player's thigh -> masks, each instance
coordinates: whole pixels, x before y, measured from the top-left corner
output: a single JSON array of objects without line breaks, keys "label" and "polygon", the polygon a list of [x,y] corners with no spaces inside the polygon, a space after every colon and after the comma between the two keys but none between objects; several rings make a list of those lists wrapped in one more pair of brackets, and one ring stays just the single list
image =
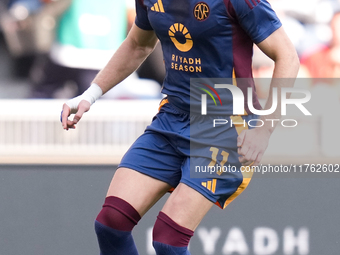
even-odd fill
[{"label": "player's thigh", "polygon": [[162,181],[156,179],[144,174],[128,168],[120,167],[115,173],[113,177],[106,196],[115,196],[120,198],[126,201],[134,207],[142,217],[171,187],[172,186]]},{"label": "player's thigh", "polygon": [[162,211],[178,224],[191,230],[195,230],[203,218],[213,205],[213,203],[197,191],[183,183],[180,183],[172,193],[166,202],[162,210]]}]

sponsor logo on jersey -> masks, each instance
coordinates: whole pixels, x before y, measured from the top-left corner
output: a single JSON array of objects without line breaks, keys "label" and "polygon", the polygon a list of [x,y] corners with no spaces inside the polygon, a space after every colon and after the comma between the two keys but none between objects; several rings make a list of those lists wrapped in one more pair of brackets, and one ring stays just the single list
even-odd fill
[{"label": "sponsor logo on jersey", "polygon": [[171,63],[171,69],[178,70],[176,71],[192,72],[190,73],[198,72],[202,72],[201,59],[202,58],[194,58],[188,57],[190,58],[180,56],[178,55],[172,54]]},{"label": "sponsor logo on jersey", "polygon": [[203,2],[200,2],[195,5],[193,13],[194,13],[194,17],[199,21],[203,21],[207,19],[208,18],[210,13],[210,9],[208,5],[207,4]]},{"label": "sponsor logo on jersey", "polygon": [[160,12],[164,13],[165,12],[164,9],[163,5],[162,0],[158,0],[158,2],[157,2],[151,7],[151,11]]},{"label": "sponsor logo on jersey", "polygon": [[168,33],[170,37],[171,40],[179,51],[186,52],[188,52],[193,46],[193,41],[190,34],[188,30],[183,24],[179,23],[175,23],[169,28],[169,32]]},{"label": "sponsor logo on jersey", "polygon": [[[193,46],[193,41],[191,36],[187,28],[183,24],[179,23],[174,23],[176,24],[171,25],[169,29],[168,34],[175,47],[180,51],[185,53],[191,50]],[[197,57],[184,57],[176,54],[172,54],[171,59],[171,68],[178,71],[189,72],[193,73],[196,72],[202,72],[202,68],[201,64],[202,64],[201,58]]]}]

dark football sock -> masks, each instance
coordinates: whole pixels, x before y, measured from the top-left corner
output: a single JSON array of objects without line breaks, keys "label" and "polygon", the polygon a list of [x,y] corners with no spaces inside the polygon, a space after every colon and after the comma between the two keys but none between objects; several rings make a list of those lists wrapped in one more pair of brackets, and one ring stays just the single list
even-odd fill
[{"label": "dark football sock", "polygon": [[141,218],[139,214],[130,204],[123,200],[117,197],[110,196],[105,199],[105,202],[101,211],[98,215],[95,222],[95,229],[97,236],[100,249],[101,255],[120,255],[124,254],[135,255],[139,255],[135,245],[131,232],[133,228],[138,222]]},{"label": "dark football sock", "polygon": [[162,212],[160,212],[157,218],[153,231],[153,245],[156,251],[156,255],[190,255],[190,252],[188,250],[188,246],[190,239],[193,235],[194,231],[181,226],[176,223],[172,219]]}]

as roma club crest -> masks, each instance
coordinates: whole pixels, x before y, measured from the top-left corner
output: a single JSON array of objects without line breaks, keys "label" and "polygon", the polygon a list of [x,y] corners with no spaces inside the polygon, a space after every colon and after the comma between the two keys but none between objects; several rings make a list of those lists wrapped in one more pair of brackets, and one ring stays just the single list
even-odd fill
[{"label": "as roma club crest", "polygon": [[203,2],[200,2],[195,5],[193,13],[194,13],[194,17],[199,21],[203,21],[207,19],[208,18],[210,13],[210,9],[208,5],[207,4]]}]

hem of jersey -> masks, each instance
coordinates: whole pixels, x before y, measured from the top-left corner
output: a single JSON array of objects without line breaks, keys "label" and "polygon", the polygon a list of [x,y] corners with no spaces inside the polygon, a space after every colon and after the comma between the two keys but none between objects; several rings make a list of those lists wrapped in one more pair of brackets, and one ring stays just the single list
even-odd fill
[{"label": "hem of jersey", "polygon": [[147,30],[150,31],[154,29],[148,25],[146,25],[136,20],[135,23],[137,26],[138,27],[143,30]]},{"label": "hem of jersey", "polygon": [[172,187],[175,187],[178,186],[171,183],[165,178],[160,175],[154,174],[147,171],[143,169],[139,168],[136,167],[136,166],[125,163],[123,164],[119,164],[117,168],[118,169],[124,167],[138,172],[146,175],[150,177],[164,182],[168,184]]},{"label": "hem of jersey", "polygon": [[[176,98],[173,102],[173,98],[172,100],[171,96],[167,96],[168,102],[171,108],[179,114],[183,114],[193,116],[201,116],[203,115],[199,112],[193,112],[184,110],[178,106],[176,104]],[[224,112],[217,112],[209,113],[209,116],[219,117],[223,118],[233,116],[247,116],[254,115],[254,114],[250,112],[243,113],[245,114],[234,115],[232,111],[226,113]],[[262,108],[260,104],[258,105]]]},{"label": "hem of jersey", "polygon": [[220,205],[217,198],[210,194],[208,190],[200,186],[195,183],[190,181],[187,179],[182,179],[181,178],[180,183],[183,183],[194,189],[210,201],[216,204],[217,201]]},{"label": "hem of jersey", "polygon": [[256,44],[260,43],[267,38],[273,33],[281,27],[282,27],[282,23],[280,22],[277,24],[273,24],[273,26],[264,32],[260,35],[253,39],[254,43]]},{"label": "hem of jersey", "polygon": [[187,110],[182,109],[173,102],[177,100],[172,98],[174,97],[170,96],[167,96],[169,105],[179,114],[183,114],[188,115],[190,114],[190,111],[185,111]]}]

